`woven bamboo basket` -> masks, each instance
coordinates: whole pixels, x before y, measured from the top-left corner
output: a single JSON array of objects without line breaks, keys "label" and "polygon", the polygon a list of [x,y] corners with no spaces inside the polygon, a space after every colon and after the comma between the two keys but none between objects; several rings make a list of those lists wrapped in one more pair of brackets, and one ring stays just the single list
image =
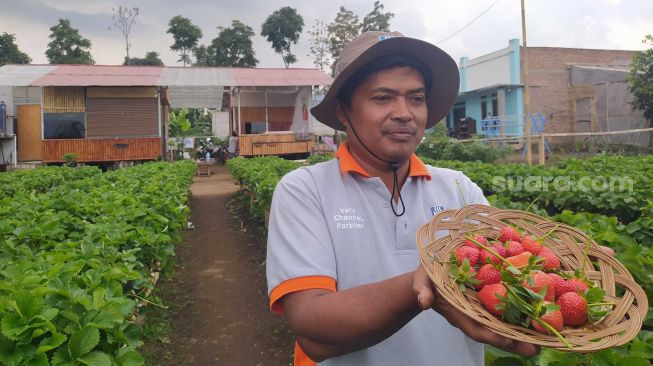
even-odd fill
[{"label": "woven bamboo basket", "polygon": [[[439,213],[431,221],[420,228],[417,233],[417,246],[422,264],[441,296],[454,306],[494,332],[509,338],[563,351],[580,352],[591,352],[622,345],[633,339],[640,330],[648,308],[648,300],[645,293],[624,266],[612,256],[604,253],[597,244],[581,231],[571,226],[553,222],[535,214],[516,210],[504,210],[482,205],[470,205],[457,210],[447,210]],[[469,288],[462,292],[457,284],[448,275],[449,265],[448,261],[456,248],[462,246],[468,234],[496,237],[503,226],[512,225],[536,237],[546,236],[543,243],[559,256],[562,271],[571,274],[585,263],[584,271],[588,279],[607,292],[604,300],[616,303],[608,315],[595,323],[576,328],[567,327],[560,332],[573,347],[567,347],[557,336],[544,334],[521,326],[507,323],[489,313],[478,301],[477,292]],[[583,261],[588,240],[589,242],[588,260]]]}]

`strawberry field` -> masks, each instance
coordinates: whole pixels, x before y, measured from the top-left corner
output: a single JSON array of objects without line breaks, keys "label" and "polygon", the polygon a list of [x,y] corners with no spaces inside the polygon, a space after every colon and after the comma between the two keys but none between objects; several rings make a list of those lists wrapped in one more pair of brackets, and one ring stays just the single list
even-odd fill
[{"label": "strawberry field", "polygon": [[[521,164],[493,164],[474,162],[424,160],[428,164],[462,171],[481,187],[493,206],[531,211],[556,221],[577,227],[591,235],[596,241],[615,250],[617,259],[626,267],[646,292],[650,303],[653,298],[653,256],[651,250],[653,237],[653,156],[638,156],[628,157],[600,155],[586,160],[565,160],[551,167],[529,166]],[[538,356],[527,359],[487,347],[486,365],[649,365],[653,357],[653,312],[649,309],[643,329],[634,340],[624,346],[587,354],[568,353],[544,349]],[[250,159],[231,159],[227,164],[232,174],[251,195],[251,209],[254,216],[264,219],[269,208],[274,188],[279,179],[286,173],[302,165],[273,157]],[[315,158],[311,163],[319,162]]]},{"label": "strawberry field", "polygon": [[0,345],[0,363],[8,366],[27,365],[38,366],[57,365],[130,366],[143,364],[143,359],[137,349],[140,345],[139,307],[148,302],[147,295],[154,285],[150,274],[164,267],[174,251],[174,245],[186,224],[189,211],[187,205],[188,191],[196,165],[191,162],[174,163],[151,163],[102,174],[97,168],[48,168],[1,175],[0,180],[0,314],[1,322]]}]

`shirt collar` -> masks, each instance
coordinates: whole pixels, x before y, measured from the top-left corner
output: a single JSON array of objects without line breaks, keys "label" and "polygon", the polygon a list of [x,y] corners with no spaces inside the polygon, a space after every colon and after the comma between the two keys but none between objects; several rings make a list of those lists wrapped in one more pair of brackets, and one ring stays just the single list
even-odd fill
[{"label": "shirt collar", "polygon": [[[341,173],[349,173],[353,172],[361,175],[367,178],[371,177],[366,171],[355,159],[351,154],[348,148],[348,144],[343,142],[335,153],[335,157],[338,158]],[[417,155],[413,153],[409,160],[409,177],[425,177],[427,180],[431,180],[431,176],[426,166]]]}]

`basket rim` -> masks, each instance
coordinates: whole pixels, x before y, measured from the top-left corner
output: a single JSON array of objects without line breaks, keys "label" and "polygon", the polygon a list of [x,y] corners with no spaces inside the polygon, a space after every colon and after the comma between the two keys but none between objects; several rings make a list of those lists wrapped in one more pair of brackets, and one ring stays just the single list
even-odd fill
[{"label": "basket rim", "polygon": [[[431,220],[420,227],[415,235],[420,262],[442,297],[453,306],[492,331],[509,338],[563,351],[580,352],[592,352],[625,344],[634,338],[641,328],[648,308],[648,299],[641,286],[637,284],[627,268],[614,257],[603,252],[599,244],[581,230],[566,224],[558,223],[534,213],[518,210],[504,210],[485,205],[468,205],[458,209],[450,209],[437,213]],[[557,337],[537,332],[531,329],[507,323],[491,315],[478,303],[477,292],[473,289],[467,288],[464,295],[448,274],[448,261],[453,250],[462,245],[465,235],[474,232],[498,232],[499,228],[514,222],[521,223],[520,231],[532,235],[534,231],[540,235],[546,229],[553,233],[546,238],[544,245],[555,251],[565,265],[564,272],[573,273],[572,264],[577,264],[585,254],[584,247],[579,251],[578,240],[590,244],[585,268],[589,278],[603,288],[607,288],[606,294],[617,300],[617,304],[610,314],[597,322],[580,328],[567,327],[561,332],[574,347],[570,349]],[[618,297],[617,288],[623,290],[623,295]],[[440,237],[442,231],[448,232]]]}]

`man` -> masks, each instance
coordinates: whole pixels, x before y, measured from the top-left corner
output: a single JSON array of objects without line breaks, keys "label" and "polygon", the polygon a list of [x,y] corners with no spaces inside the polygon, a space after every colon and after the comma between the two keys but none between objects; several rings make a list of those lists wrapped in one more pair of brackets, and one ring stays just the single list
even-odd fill
[{"label": "man", "polygon": [[417,229],[439,211],[471,204],[488,204],[481,190],[460,172],[426,166],[413,154],[425,131],[444,117],[457,96],[459,79],[456,64],[446,53],[431,44],[392,32],[366,32],[342,50],[334,82],[322,102],[310,111],[318,120],[336,129],[347,131],[348,142],[340,147],[334,160],[291,172],[280,181],[274,193],[269,226],[267,271],[271,310],[286,316],[290,327],[296,335],[295,365],[392,365],[483,365],[483,342],[523,355],[533,355],[538,351],[535,346],[502,337],[484,328],[439,297],[419,262],[415,239]]},{"label": "man", "polygon": [[238,146],[238,135],[236,131],[232,131],[231,135],[228,140],[228,148],[229,158],[232,158],[237,156]]}]

